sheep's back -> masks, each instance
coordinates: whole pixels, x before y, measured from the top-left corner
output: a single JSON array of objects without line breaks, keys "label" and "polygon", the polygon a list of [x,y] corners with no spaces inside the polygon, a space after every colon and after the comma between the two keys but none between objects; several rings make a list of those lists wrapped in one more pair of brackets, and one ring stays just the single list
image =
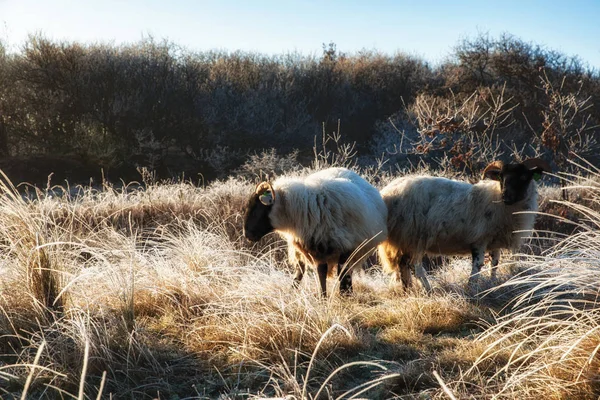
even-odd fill
[{"label": "sheep's back", "polygon": [[387,208],[379,191],[357,173],[346,168],[339,167],[335,167],[320,171],[307,177],[307,184],[317,186],[328,180],[342,181],[345,180],[349,181],[356,186],[356,189],[364,194],[369,205],[369,207],[374,206],[373,212],[376,212],[381,215],[384,221],[387,219]]}]

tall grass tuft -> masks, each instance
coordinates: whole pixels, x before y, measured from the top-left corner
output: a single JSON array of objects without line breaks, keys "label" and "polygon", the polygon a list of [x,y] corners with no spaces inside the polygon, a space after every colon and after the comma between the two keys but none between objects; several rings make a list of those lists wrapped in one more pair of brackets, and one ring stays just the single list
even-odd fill
[{"label": "tall grass tuft", "polygon": [[45,315],[50,320],[60,316],[64,309],[64,298],[60,294],[62,287],[62,275],[56,259],[50,254],[46,243],[50,228],[43,216],[37,216],[29,211],[30,206],[4,174],[2,174],[0,181],[0,232],[8,257],[14,260],[14,267],[24,267],[23,274],[29,290],[28,294],[36,305],[41,315]]}]

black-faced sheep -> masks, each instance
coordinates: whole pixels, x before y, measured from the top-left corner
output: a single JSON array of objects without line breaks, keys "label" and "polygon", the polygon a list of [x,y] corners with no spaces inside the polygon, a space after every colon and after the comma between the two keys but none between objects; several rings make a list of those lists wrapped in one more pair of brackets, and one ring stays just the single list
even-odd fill
[{"label": "black-faced sheep", "polygon": [[352,292],[352,267],[361,263],[387,235],[386,221],[387,209],[378,190],[357,174],[345,168],[329,168],[304,177],[280,177],[272,183],[264,182],[260,183],[248,201],[245,218],[244,233],[249,240],[257,241],[270,232],[276,231],[287,239],[291,262],[296,263],[295,286],[302,280],[306,262],[316,267],[322,296],[326,296],[326,277],[332,273],[333,268],[337,265],[341,292]]},{"label": "black-faced sheep", "polygon": [[484,263],[485,250],[490,250],[492,257],[492,275],[495,276],[501,249],[518,249],[524,239],[534,227],[535,213],[538,209],[536,185],[534,181],[540,177],[542,172],[550,171],[550,165],[539,159],[530,159],[521,163],[505,165],[498,161],[487,166],[482,177],[492,179],[473,184],[439,177],[419,176],[397,178],[381,191],[388,210],[388,239],[379,246],[378,252],[385,271],[393,274],[393,279],[400,280],[407,287],[411,285],[410,265],[414,267],[415,274],[427,291],[431,289],[421,262],[424,254],[439,255],[472,254],[472,268],[469,284],[474,283]]}]

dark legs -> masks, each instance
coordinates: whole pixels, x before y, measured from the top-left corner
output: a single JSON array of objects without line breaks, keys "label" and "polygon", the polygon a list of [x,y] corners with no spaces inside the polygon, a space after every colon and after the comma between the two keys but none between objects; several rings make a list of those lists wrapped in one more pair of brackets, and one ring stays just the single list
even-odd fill
[{"label": "dark legs", "polygon": [[317,266],[317,270],[319,282],[321,290],[321,293],[322,297],[326,298],[327,297],[326,288],[326,281],[328,269],[328,264],[326,263],[322,263]]},{"label": "dark legs", "polygon": [[[341,294],[348,294],[352,293],[352,272],[347,263],[349,257],[351,253],[344,253],[339,257],[338,264],[338,275],[340,291]],[[322,297],[327,297],[326,283],[328,272],[328,263],[321,263],[317,265],[317,273],[320,290]],[[298,287],[302,279],[305,272],[305,265],[302,261],[298,260],[295,273],[293,286]]]},{"label": "dark legs", "polygon": [[338,277],[340,284],[340,293],[346,295],[351,294],[353,289],[352,286],[352,274],[347,262],[350,255],[349,253],[345,253],[340,256],[338,263]]},{"label": "dark legs", "polygon": [[497,267],[499,263],[500,254],[500,250],[499,249],[495,249],[490,252],[491,254],[491,276],[494,280],[497,276]]},{"label": "dark legs", "polygon": [[422,287],[429,293],[431,289],[426,273],[422,265],[422,256],[413,261],[413,257],[408,253],[404,253],[398,261],[398,268],[400,272],[400,277],[405,290],[409,289],[412,285],[412,278],[411,269],[414,269],[414,273],[421,283]]},{"label": "dark legs", "polygon": [[414,275],[418,278],[426,292],[431,292],[431,287],[428,281],[426,273],[419,258],[414,260],[410,253],[405,253],[400,256],[395,256],[396,268],[392,281],[402,280],[402,285],[406,291],[407,290],[412,287],[412,270],[414,270]]},{"label": "dark legs", "polygon": [[[338,263],[338,277],[339,281],[340,293],[346,295],[352,293],[352,277],[351,270],[347,264],[350,253],[345,253],[340,256]],[[327,297],[326,288],[326,281],[328,270],[328,264],[324,263],[317,266],[317,270],[321,291],[322,297]]]},{"label": "dark legs", "polygon": [[409,262],[411,258],[409,254],[403,254],[398,262],[398,266],[400,273],[400,277],[404,288],[407,289],[411,287],[412,283],[412,276]]},{"label": "dark legs", "polygon": [[484,264],[485,251],[485,247],[479,248],[472,248],[472,269],[468,284],[471,285],[477,283],[480,271]]},{"label": "dark legs", "polygon": [[422,286],[428,294],[431,292],[431,286],[428,281],[427,275],[424,268],[422,264],[422,256],[419,260],[414,262],[414,267],[415,275],[420,281]]}]

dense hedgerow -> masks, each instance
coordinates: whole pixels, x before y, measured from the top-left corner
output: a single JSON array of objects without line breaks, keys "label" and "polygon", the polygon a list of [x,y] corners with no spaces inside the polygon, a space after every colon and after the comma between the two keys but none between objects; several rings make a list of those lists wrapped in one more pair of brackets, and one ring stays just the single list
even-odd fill
[{"label": "dense hedgerow", "polygon": [[[0,156],[22,157],[37,155],[68,156],[98,171],[103,166],[106,176],[131,178],[136,167],[150,167],[164,177],[201,172],[205,178],[225,177],[230,171],[240,167],[250,155],[275,147],[282,157],[295,151],[299,162],[307,165],[316,134],[336,132],[340,123],[345,140],[355,144],[366,161],[381,156],[380,151],[390,152],[400,141],[396,126],[408,137],[404,144],[411,161],[435,162],[443,155],[455,169],[475,169],[465,159],[487,160],[490,155],[478,156],[468,152],[472,139],[494,141],[499,156],[510,154],[506,147],[532,145],[528,151],[551,155],[565,166],[566,152],[575,145],[579,154],[596,151],[600,110],[590,106],[600,101],[600,79],[596,71],[590,69],[580,60],[506,35],[494,40],[485,35],[461,41],[442,64],[434,66],[417,57],[400,53],[392,55],[367,50],[346,55],[329,43],[320,57],[292,53],[273,56],[240,52],[191,52],[172,43],[147,40],[128,45],[87,44],[52,41],[40,36],[32,36],[17,53],[8,53],[0,46]],[[398,156],[394,161],[407,162],[406,157]]]}]

